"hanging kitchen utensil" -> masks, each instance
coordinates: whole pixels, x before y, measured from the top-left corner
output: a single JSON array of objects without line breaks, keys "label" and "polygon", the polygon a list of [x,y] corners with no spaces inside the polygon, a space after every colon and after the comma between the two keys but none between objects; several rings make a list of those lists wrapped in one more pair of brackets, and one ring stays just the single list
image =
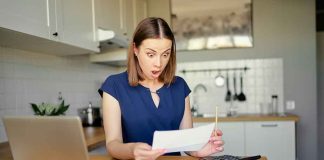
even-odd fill
[{"label": "hanging kitchen utensil", "polygon": [[238,96],[236,88],[236,72],[234,72],[233,75],[233,83],[234,93],[233,98],[234,102],[236,100],[238,100]]},{"label": "hanging kitchen utensil", "polygon": [[226,103],[227,102],[231,101],[232,96],[231,93],[230,89],[229,88],[229,77],[228,72],[227,70],[226,78],[226,82],[227,90],[225,98]]},{"label": "hanging kitchen utensil", "polygon": [[246,101],[246,97],[244,93],[243,92],[243,80],[242,71],[240,74],[240,86],[241,92],[238,96],[238,100],[241,101]]},{"label": "hanging kitchen utensil", "polygon": [[224,86],[225,80],[224,76],[221,75],[220,71],[219,71],[217,76],[215,78],[215,84],[217,87],[221,87]]}]

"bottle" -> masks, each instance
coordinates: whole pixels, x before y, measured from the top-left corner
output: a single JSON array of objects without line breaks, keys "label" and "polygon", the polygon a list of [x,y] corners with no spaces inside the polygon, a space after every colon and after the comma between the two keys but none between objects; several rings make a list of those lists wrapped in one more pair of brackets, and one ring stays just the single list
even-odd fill
[{"label": "bottle", "polygon": [[93,115],[92,104],[90,101],[87,109],[87,119],[88,125],[92,125],[94,120],[93,119]]},{"label": "bottle", "polygon": [[58,92],[58,104],[59,104],[63,101],[62,92]]},{"label": "bottle", "polygon": [[279,110],[278,105],[278,95],[272,95],[271,105],[272,105],[273,114],[278,115],[279,113],[279,112],[278,108]]}]

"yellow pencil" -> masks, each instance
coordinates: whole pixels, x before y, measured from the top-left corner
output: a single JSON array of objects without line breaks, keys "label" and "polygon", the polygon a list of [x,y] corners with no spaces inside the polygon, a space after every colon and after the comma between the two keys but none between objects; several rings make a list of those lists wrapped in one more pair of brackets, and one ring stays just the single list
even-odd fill
[{"label": "yellow pencil", "polygon": [[[215,130],[219,129],[218,128],[217,124],[218,122],[218,106],[216,106],[215,109]],[[216,131],[214,133],[216,138],[217,134]]]}]

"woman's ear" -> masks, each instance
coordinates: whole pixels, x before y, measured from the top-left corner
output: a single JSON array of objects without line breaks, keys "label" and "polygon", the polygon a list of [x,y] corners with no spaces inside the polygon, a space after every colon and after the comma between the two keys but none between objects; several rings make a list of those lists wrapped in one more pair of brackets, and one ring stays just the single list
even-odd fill
[{"label": "woman's ear", "polygon": [[134,42],[133,45],[133,51],[136,57],[138,54],[138,49],[135,44]]}]

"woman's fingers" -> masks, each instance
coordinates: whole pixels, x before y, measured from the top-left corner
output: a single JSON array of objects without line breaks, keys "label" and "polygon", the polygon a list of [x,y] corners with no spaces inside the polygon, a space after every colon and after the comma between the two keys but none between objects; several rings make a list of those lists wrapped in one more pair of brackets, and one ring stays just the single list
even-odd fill
[{"label": "woman's fingers", "polygon": [[135,147],[134,152],[134,156],[136,160],[153,160],[162,155],[166,152],[165,151],[164,149],[160,149],[152,150],[151,146],[147,144],[143,143],[140,143]]},{"label": "woman's fingers", "polygon": [[217,136],[222,136],[223,134],[221,130],[219,129],[216,130]]}]

